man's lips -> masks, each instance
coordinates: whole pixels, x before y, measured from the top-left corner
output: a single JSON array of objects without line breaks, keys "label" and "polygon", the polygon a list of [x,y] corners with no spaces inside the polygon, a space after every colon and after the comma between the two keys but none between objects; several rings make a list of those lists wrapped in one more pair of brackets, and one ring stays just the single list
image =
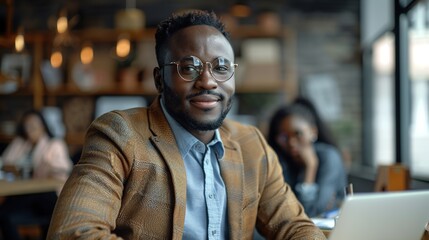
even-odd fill
[{"label": "man's lips", "polygon": [[190,103],[195,106],[202,109],[207,109],[214,108],[218,103],[221,100],[220,97],[213,95],[201,95],[193,97],[190,99]]}]

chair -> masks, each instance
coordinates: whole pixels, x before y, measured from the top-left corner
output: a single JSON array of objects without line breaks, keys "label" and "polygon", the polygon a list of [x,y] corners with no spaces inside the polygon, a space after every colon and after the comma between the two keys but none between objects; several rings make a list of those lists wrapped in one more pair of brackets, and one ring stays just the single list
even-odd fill
[{"label": "chair", "polygon": [[375,184],[374,191],[378,192],[383,191],[399,191],[408,190],[410,185],[410,175],[409,170],[406,166],[399,164],[395,164],[391,165],[382,165],[378,166]]},{"label": "chair", "polygon": [[40,240],[46,239],[47,234],[50,222],[50,217],[44,217],[34,216],[27,219],[23,222],[22,222],[18,228],[19,233],[23,239]]}]

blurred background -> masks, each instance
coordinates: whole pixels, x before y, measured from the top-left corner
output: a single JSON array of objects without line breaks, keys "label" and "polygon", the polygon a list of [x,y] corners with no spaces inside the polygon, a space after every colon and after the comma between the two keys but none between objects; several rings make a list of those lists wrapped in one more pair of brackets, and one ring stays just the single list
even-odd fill
[{"label": "blurred background", "polygon": [[56,134],[66,139],[71,154],[78,157],[86,129],[94,118],[109,110],[150,104],[156,95],[151,70],[156,66],[154,48],[154,29],[157,23],[172,13],[194,8],[212,10],[222,17],[232,35],[238,66],[236,78],[237,89],[235,107],[228,117],[257,126],[266,134],[269,119],[276,108],[300,95],[312,100],[323,117],[332,129],[341,149],[348,168],[350,181],[354,183],[356,191],[372,191],[379,166],[398,163],[410,169],[412,188],[428,188],[429,174],[429,92],[429,0],[423,0],[284,0],[244,1],[222,0],[213,1],[185,0],[176,1],[164,0],[87,0],[83,1],[23,0],[0,0],[0,56],[1,64],[0,87],[0,153],[12,139],[17,120],[25,110],[32,108],[41,109],[48,116]]}]

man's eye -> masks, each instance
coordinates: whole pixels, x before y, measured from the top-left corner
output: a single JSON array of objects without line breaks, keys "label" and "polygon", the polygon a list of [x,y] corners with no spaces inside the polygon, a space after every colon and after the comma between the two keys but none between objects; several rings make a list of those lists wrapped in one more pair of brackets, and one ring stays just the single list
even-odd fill
[{"label": "man's eye", "polygon": [[198,70],[195,66],[189,65],[185,66],[181,66],[181,72],[185,74],[191,74],[197,72],[198,72]]},{"label": "man's eye", "polygon": [[219,73],[225,73],[229,71],[229,70],[228,66],[224,65],[219,65],[215,67],[214,68],[213,70]]}]

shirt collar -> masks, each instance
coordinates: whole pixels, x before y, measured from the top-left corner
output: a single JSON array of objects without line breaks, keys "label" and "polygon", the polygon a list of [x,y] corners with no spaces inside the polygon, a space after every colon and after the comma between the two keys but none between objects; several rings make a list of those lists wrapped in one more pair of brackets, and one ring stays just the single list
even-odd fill
[{"label": "shirt collar", "polygon": [[[183,159],[196,143],[203,143],[194,136],[184,128],[170,115],[166,109],[165,104],[163,98],[160,98],[161,107],[172,130],[177,142],[179,150]],[[224,155],[225,150],[224,149],[223,143],[220,136],[219,129],[215,130],[214,138],[206,145],[213,148],[218,159],[222,159]],[[178,136],[180,136],[180,141],[178,141]]]}]

